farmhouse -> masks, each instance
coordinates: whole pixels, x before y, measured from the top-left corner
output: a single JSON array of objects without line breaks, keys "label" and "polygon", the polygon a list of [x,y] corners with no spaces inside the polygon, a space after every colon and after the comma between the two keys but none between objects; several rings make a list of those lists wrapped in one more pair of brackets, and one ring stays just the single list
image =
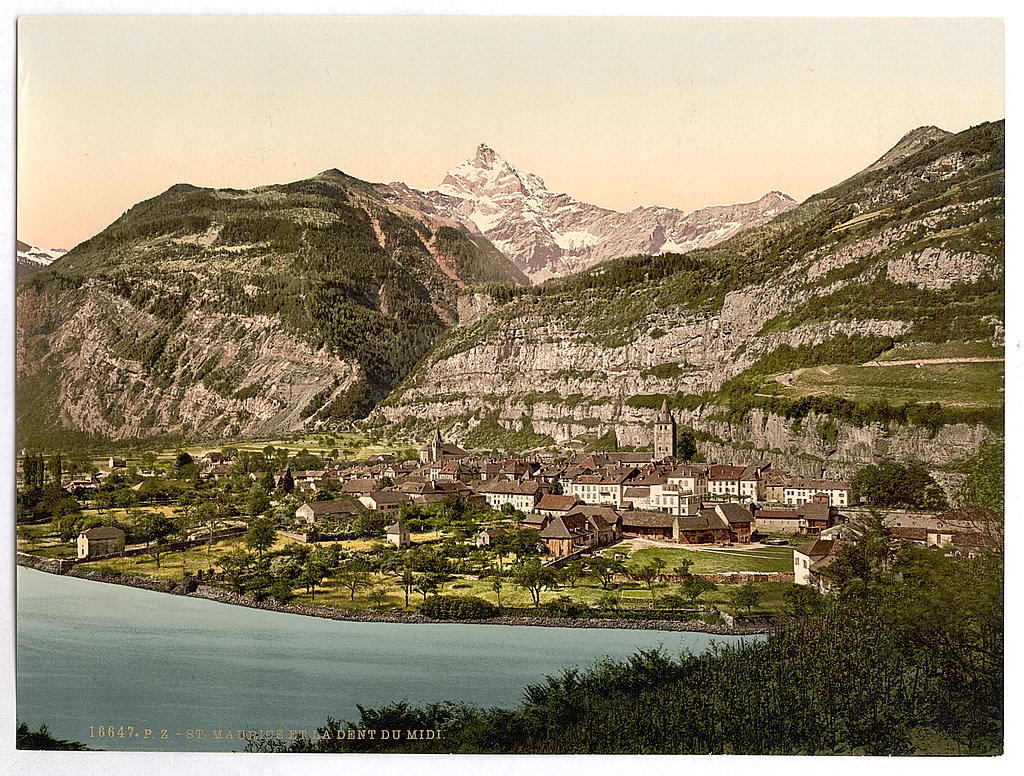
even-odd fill
[{"label": "farmhouse", "polygon": [[122,550],[124,546],[125,532],[118,528],[110,526],[92,527],[80,533],[77,538],[77,557],[81,559],[95,558],[113,554]]},{"label": "farmhouse", "polygon": [[337,500],[318,502],[305,502],[295,511],[295,520],[296,524],[314,525],[318,519],[328,518],[336,519],[353,515],[362,508],[362,504],[354,499],[342,499]]}]

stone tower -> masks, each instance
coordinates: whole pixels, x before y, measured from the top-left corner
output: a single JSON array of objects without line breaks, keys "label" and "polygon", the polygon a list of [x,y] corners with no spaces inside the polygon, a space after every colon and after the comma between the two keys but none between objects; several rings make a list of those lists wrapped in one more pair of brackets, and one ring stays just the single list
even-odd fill
[{"label": "stone tower", "polygon": [[677,430],[675,421],[668,407],[667,398],[663,403],[661,409],[654,418],[653,443],[653,460],[660,460],[667,457],[674,456],[676,446]]}]

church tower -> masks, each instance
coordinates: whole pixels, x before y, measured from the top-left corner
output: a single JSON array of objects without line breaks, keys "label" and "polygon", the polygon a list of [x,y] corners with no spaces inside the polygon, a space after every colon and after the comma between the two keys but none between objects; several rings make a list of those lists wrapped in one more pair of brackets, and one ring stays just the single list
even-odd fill
[{"label": "church tower", "polygon": [[431,445],[431,451],[430,462],[436,462],[442,458],[443,443],[439,428],[439,424],[435,429],[435,433]]},{"label": "church tower", "polygon": [[654,449],[653,460],[660,460],[667,457],[674,456],[676,447],[677,431],[676,424],[668,407],[667,398],[663,403],[661,409],[654,419],[653,444]]}]

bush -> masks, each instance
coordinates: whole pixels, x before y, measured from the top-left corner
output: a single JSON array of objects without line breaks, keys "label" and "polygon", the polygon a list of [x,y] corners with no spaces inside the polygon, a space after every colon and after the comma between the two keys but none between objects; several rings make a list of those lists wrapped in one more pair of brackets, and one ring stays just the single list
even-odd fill
[{"label": "bush", "polygon": [[420,613],[432,619],[480,619],[498,616],[498,608],[493,604],[481,598],[474,596],[454,596],[436,595],[427,599],[420,607]]},{"label": "bush", "polygon": [[590,612],[588,607],[575,601],[569,597],[563,595],[552,601],[543,604],[538,608],[544,615],[555,617],[577,617]]}]

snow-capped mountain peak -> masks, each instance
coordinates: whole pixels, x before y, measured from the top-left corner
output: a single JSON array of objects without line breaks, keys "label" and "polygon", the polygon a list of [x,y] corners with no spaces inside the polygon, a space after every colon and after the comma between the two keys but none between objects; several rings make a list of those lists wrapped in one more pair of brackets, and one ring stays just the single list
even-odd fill
[{"label": "snow-capped mountain peak", "polygon": [[479,230],[500,250],[515,262],[534,283],[580,271],[607,259],[641,253],[682,252],[715,244],[748,227],[758,225],[795,206],[795,200],[780,192],[771,192],[755,202],[706,208],[692,212],[662,207],[641,207],[624,213],[581,202],[568,195],[549,191],[540,176],[517,169],[487,144],[480,143],[473,157],[449,171],[435,191],[420,192],[401,184],[378,187],[384,197],[436,215],[443,215]]},{"label": "snow-capped mountain peak", "polygon": [[63,249],[44,249],[32,246],[20,240],[16,240],[16,256],[17,276],[21,277],[35,272],[49,265],[68,252]]}]

